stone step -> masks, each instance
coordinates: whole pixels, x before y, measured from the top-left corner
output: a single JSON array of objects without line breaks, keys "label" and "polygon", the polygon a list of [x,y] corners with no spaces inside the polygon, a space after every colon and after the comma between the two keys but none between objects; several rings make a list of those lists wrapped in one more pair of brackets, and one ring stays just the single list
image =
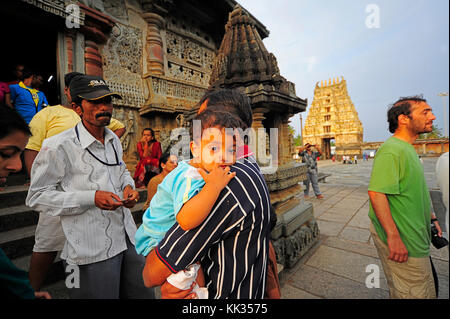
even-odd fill
[{"label": "stone step", "polygon": [[24,205],[25,204],[25,200],[28,192],[28,186],[22,185],[18,185],[20,186],[9,186],[4,189],[6,190],[0,191],[0,208],[6,208],[8,207]]},{"label": "stone step", "polygon": [[[31,254],[34,243],[34,238],[36,226],[36,223],[32,225],[27,225],[22,227],[18,227],[5,231],[0,231],[0,248],[4,250],[5,254],[12,259]],[[138,202],[132,210],[131,208],[131,212],[136,224],[140,224],[142,219],[142,215],[143,213],[142,208],[145,202]]]},{"label": "stone step", "polygon": [[31,254],[34,243],[34,237],[35,233],[36,225],[31,225],[33,226],[28,226],[14,229],[8,231],[0,232],[0,247],[10,259],[14,259],[20,257]]},{"label": "stone step", "polygon": [[38,221],[39,217],[39,213],[31,209],[25,205],[18,205],[4,208],[0,208],[0,232],[8,231],[14,229],[29,226],[36,225]]},{"label": "stone step", "polygon": [[28,180],[29,182],[28,174],[22,168],[22,171],[17,173],[11,173],[7,178],[7,179],[6,183],[7,187],[13,186],[24,185]]}]

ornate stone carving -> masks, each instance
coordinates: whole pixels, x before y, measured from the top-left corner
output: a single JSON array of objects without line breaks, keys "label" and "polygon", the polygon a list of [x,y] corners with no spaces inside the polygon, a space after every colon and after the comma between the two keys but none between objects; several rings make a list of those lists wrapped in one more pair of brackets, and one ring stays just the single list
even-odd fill
[{"label": "ornate stone carving", "polygon": [[227,56],[221,52],[219,52],[213,62],[213,70],[211,74],[211,79],[217,79],[223,77],[226,73],[227,64],[228,64]]},{"label": "ornate stone carving", "polygon": [[141,77],[142,71],[141,60],[142,62],[142,31],[136,28],[123,26],[118,23],[113,29],[111,36],[103,49],[104,65],[103,70],[105,79],[112,90],[121,94],[124,99],[115,101],[117,104],[131,107],[140,108],[145,102],[144,98],[143,85]]},{"label": "ornate stone carving", "polygon": [[[311,223],[303,225],[300,230],[294,233],[286,238],[281,238],[285,240],[285,263],[288,268],[293,267],[301,257],[305,254],[318,238],[319,234],[317,225],[315,222],[311,222]],[[278,262],[278,255],[277,260]]]},{"label": "ornate stone carving", "polygon": [[176,120],[178,127],[184,127],[185,125],[185,118],[184,114],[179,114],[178,116],[177,114]]},{"label": "ornate stone carving", "polygon": [[[57,15],[61,17],[66,18],[70,13],[66,12],[66,9],[69,4],[75,4],[78,2],[75,0],[22,0],[22,1],[32,5],[47,12]],[[80,11],[80,15],[78,21],[80,25],[84,25],[85,16],[83,11]]]},{"label": "ornate stone carving", "polygon": [[86,5],[92,8],[101,12],[104,12],[105,8],[103,0],[81,0],[79,1]]},{"label": "ornate stone carving", "polygon": [[209,81],[210,75],[193,69],[188,67],[184,66],[171,62],[169,62],[168,69],[168,76],[174,79],[183,81],[190,82],[200,85],[207,86]]},{"label": "ornate stone carving", "polygon": [[[215,55],[215,44],[193,19],[185,18],[185,13],[173,9],[170,14],[163,14],[159,2],[148,2],[144,3],[151,11],[142,15],[148,24],[147,35],[147,57],[148,73],[144,75],[149,93],[145,104],[140,113],[143,115],[149,113],[178,113],[189,114],[206,91],[212,70],[212,65]],[[165,16],[164,19],[154,12],[158,12]],[[167,3],[161,7],[166,8]]]},{"label": "ornate stone carving", "polygon": [[201,45],[203,47],[207,47],[210,49],[215,51],[215,46],[212,40],[208,34],[201,29],[189,22],[188,19],[181,14],[179,14],[170,19],[167,20],[167,30],[177,34],[181,36],[182,38],[186,39],[190,42],[194,42]]},{"label": "ornate stone carving", "polygon": [[105,12],[114,17],[125,21],[128,19],[127,10],[125,2],[125,0],[106,0],[108,1],[104,1],[104,12]]},{"label": "ornate stone carving", "polygon": [[194,83],[198,85],[207,86],[209,82],[213,62],[215,55],[214,51],[203,46],[195,42],[188,38],[185,38],[171,31],[166,31],[166,38],[167,53],[168,65],[168,76],[180,80]]},{"label": "ornate stone carving", "polygon": [[163,153],[167,150],[172,143],[171,138],[170,140],[171,132],[170,130],[163,129],[161,130],[160,131],[160,138],[161,148]]},{"label": "ornate stone carving", "polygon": [[[163,77],[156,77],[151,77],[146,79],[152,83],[148,84],[152,91],[150,99],[153,107],[160,107],[162,112],[171,112],[187,110],[191,110],[201,98],[206,90],[204,88],[182,83]],[[159,97],[161,105],[160,106],[155,103],[155,96],[156,94],[156,101]]]},{"label": "ornate stone carving", "polygon": [[265,179],[270,191],[278,191],[289,187],[295,185],[299,182],[304,180],[306,176],[307,170],[306,164],[301,164],[297,163],[291,166],[279,167],[275,173],[271,174],[264,174]]},{"label": "ornate stone carving", "polygon": [[275,253],[276,253],[277,263],[284,265],[286,264],[286,242],[284,238],[281,238],[272,242],[274,247]]},{"label": "ornate stone carving", "polygon": [[131,110],[126,111],[126,109],[122,107],[115,107],[113,111],[113,117],[120,121],[125,125],[126,129],[124,135],[120,138],[122,146],[124,153],[128,153],[130,148],[130,144],[134,143],[136,131],[137,130],[136,125],[137,125],[133,111]]}]

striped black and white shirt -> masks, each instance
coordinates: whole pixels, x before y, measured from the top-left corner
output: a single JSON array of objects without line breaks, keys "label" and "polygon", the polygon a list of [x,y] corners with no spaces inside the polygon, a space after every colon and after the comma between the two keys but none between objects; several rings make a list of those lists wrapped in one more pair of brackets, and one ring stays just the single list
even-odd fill
[{"label": "striped black and white shirt", "polygon": [[256,299],[264,297],[266,274],[268,259],[268,251],[270,227],[270,201],[268,188],[257,164],[245,158],[241,163],[237,163],[230,168],[236,175],[222,191],[219,197],[205,221],[195,229],[185,231],[176,223],[167,233],[156,249],[156,253],[159,258],[171,271],[175,273],[198,261],[201,261],[210,298]]}]

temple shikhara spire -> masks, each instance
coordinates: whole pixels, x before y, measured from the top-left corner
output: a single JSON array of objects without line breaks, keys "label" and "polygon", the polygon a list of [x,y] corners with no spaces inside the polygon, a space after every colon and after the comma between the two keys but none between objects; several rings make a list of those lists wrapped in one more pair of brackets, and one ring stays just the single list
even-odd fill
[{"label": "temple shikhara spire", "polygon": [[255,26],[255,21],[237,4],[230,14],[229,20],[225,27],[225,34],[219,49],[212,74],[210,83],[213,88],[229,86],[247,85],[253,83],[270,83],[272,84],[286,82],[280,75],[275,56],[267,51]]},{"label": "temple shikhara spire", "polygon": [[361,148],[363,141],[363,127],[359,118],[355,107],[348,93],[346,80],[342,76],[341,79],[335,78],[317,82],[314,93],[314,98],[307,116],[303,130],[303,143],[315,144],[321,148],[326,158],[331,158],[331,141],[335,139],[336,151],[339,160],[344,155],[355,156],[353,155],[361,156],[362,152]]},{"label": "temple shikhara spire", "polygon": [[[296,163],[293,159],[295,152],[292,133],[289,127],[290,119],[294,114],[305,111],[308,101],[296,95],[294,84],[281,76],[275,56],[267,51],[262,41],[254,19],[241,6],[236,5],[230,14],[225,29],[225,33],[213,64],[209,89],[226,88],[234,88],[246,94],[250,99],[253,115],[253,122],[252,127],[255,131],[257,143],[252,146],[254,153],[262,156],[256,157],[262,170],[270,192],[271,203],[275,209],[279,221],[271,234],[277,256],[278,263],[288,268],[293,266],[309,249],[318,238],[319,232],[318,226],[315,220],[312,206],[309,202],[301,201],[298,196],[302,189],[299,183],[305,179],[307,169],[305,164]],[[277,141],[273,142],[269,135],[276,129]],[[276,171],[268,173],[267,168],[273,164],[277,165]],[[265,148],[260,146],[260,141],[267,141]],[[273,153],[274,148],[278,154]]]}]

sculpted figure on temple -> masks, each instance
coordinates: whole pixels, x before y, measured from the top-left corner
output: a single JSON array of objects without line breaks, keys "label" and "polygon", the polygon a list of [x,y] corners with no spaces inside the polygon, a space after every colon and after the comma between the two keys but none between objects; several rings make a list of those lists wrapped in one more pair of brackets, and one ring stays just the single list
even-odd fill
[{"label": "sculpted figure on temple", "polygon": [[81,0],[82,3],[90,7],[99,11],[104,12],[105,9],[104,6],[103,0]]}]

